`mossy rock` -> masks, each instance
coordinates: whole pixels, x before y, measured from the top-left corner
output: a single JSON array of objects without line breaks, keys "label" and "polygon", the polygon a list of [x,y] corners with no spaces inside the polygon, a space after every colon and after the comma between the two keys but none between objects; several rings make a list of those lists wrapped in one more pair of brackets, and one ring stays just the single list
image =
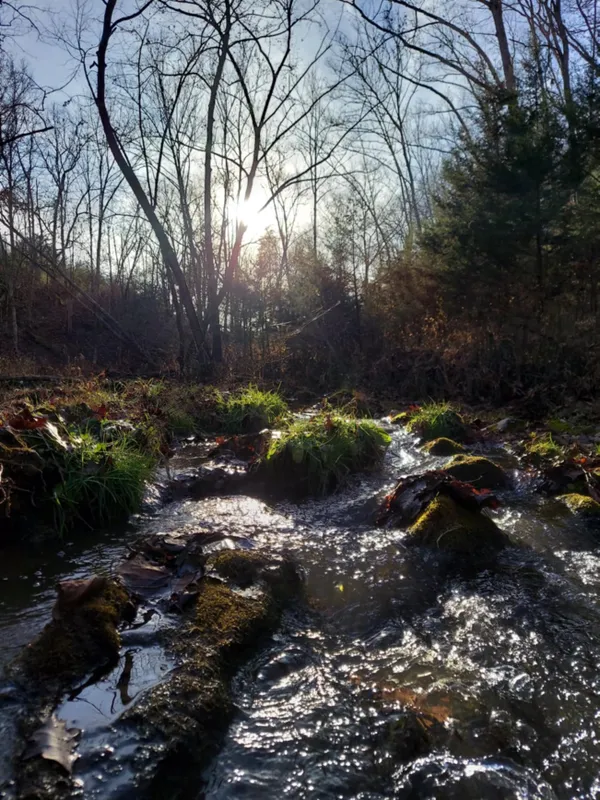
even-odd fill
[{"label": "mossy rock", "polygon": [[482,551],[497,550],[509,544],[509,539],[497,526],[492,519],[481,513],[467,510],[446,495],[439,495],[428,506],[413,525],[408,530],[408,538],[407,543],[437,549],[470,554],[476,554]]},{"label": "mossy rock", "polygon": [[223,578],[241,588],[246,588],[257,583],[267,587],[272,594],[274,601],[285,602],[300,591],[301,580],[295,567],[287,558],[280,558],[255,550],[223,550],[207,565]]},{"label": "mossy rock", "polygon": [[573,493],[558,496],[557,499],[561,502],[577,517],[589,521],[600,523],[600,503],[586,495]]},{"label": "mossy rock", "polygon": [[40,634],[23,652],[18,663],[29,678],[55,685],[66,686],[87,674],[91,669],[117,660],[120,646],[118,627],[131,603],[127,592],[120,583],[113,580],[101,579],[98,590],[72,608],[66,608],[44,628]]},{"label": "mossy rock", "polygon": [[472,484],[477,489],[497,489],[507,487],[510,482],[508,476],[502,468],[487,458],[476,456],[456,455],[444,466],[444,470],[457,480]]},{"label": "mossy rock", "polygon": [[259,461],[254,470],[253,479],[264,483],[264,495],[300,500],[311,495],[324,495],[342,487],[353,474],[375,468],[382,460],[391,438],[383,429],[371,420],[361,420],[327,412],[322,412],[309,419],[297,421],[279,437],[274,437],[264,458]]},{"label": "mossy rock", "polygon": [[[236,670],[277,627],[286,601],[299,591],[301,581],[291,562],[284,558],[257,551],[233,550],[221,552],[209,560],[207,567],[221,579],[208,577],[201,581],[195,606],[186,613],[184,625],[174,631],[168,647],[179,661],[179,666],[169,679],[149,691],[123,718],[124,725],[134,724],[142,740],[154,744],[135,755],[135,769],[141,780],[140,797],[185,797],[191,776],[197,781],[218,747],[234,712],[230,684]],[[232,582],[235,586],[226,585],[222,578]]]},{"label": "mossy rock", "polygon": [[430,441],[441,438],[447,438],[459,442],[467,442],[471,438],[468,428],[460,414],[446,404],[433,404],[425,407],[410,416],[406,426],[410,432],[417,434],[426,441]]},{"label": "mossy rock", "polygon": [[425,444],[422,449],[429,454],[436,456],[451,456],[464,453],[465,449],[461,444],[445,437],[441,437]]}]

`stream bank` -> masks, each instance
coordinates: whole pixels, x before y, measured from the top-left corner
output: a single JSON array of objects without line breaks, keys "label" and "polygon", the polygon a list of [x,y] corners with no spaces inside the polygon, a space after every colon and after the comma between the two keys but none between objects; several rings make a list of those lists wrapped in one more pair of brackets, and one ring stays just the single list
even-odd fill
[{"label": "stream bank", "polygon": [[[376,511],[397,487],[399,476],[419,476],[445,466],[449,458],[423,452],[416,435],[382,421],[392,438],[382,470],[355,477],[336,495],[299,502],[280,501],[270,505],[242,494],[179,500],[138,518],[129,540],[149,542],[210,531],[211,559],[222,551],[264,551],[290,560],[305,575],[304,603],[291,603],[278,625],[257,639],[230,683],[234,715],[219,753],[207,769],[177,761],[175,772],[189,797],[218,798],[288,796],[300,798],[469,797],[593,798],[598,790],[597,745],[600,702],[597,686],[600,556],[596,531],[553,496],[537,490],[536,479],[510,439],[506,448],[498,438],[467,443],[468,452],[493,458],[509,476],[510,484],[496,491],[499,505],[484,512],[511,540],[486,564],[462,564],[434,547],[407,548],[407,528],[376,525]],[[135,775],[154,773],[163,746],[155,729],[142,741],[132,737],[128,716],[146,712],[145,702],[180,668],[180,657],[164,645],[180,631],[181,614],[164,611],[158,598],[142,602],[132,626],[123,630],[119,665],[61,700],[56,716],[80,730],[72,793],[94,798],[164,796],[138,793]],[[191,463],[210,467],[205,447],[190,445],[177,457],[183,474]],[[3,699],[18,705],[8,686]]]}]

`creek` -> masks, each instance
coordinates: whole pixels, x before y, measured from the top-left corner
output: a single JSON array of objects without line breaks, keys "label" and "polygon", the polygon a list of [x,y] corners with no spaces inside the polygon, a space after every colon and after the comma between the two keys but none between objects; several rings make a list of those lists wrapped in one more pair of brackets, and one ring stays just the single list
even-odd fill
[{"label": "creek", "polygon": [[[201,779],[193,778],[186,795],[195,800],[286,798],[301,800],[405,798],[483,798],[544,800],[600,797],[600,539],[576,524],[559,503],[533,493],[525,476],[515,471],[516,488],[499,494],[503,505],[492,515],[515,543],[482,569],[462,568],[433,552],[404,548],[402,530],[375,527],[372,517],[382,497],[400,476],[439,466],[445,461],[419,452],[415,438],[396,427],[382,470],[355,478],[343,491],[324,499],[270,506],[242,495],[155,505],[123,528],[102,534],[85,534],[57,546],[3,552],[0,561],[0,663],[7,663],[43,626],[50,616],[56,581],[109,569],[124,557],[128,543],[142,535],[209,528],[253,545],[289,554],[305,574],[307,605],[287,612],[279,629],[237,674],[233,687],[236,712],[221,749]],[[83,730],[74,771],[83,798],[137,798],[130,785],[131,755],[138,743],[113,723],[149,687],[165,679],[176,666],[159,646],[159,630],[178,621],[152,607],[142,607],[134,624],[124,631],[121,660],[114,670],[79,687],[57,708],[58,717]],[[0,685],[0,735],[5,745],[0,756],[0,796],[11,797],[10,768],[18,699],[7,680]],[[411,755],[398,756],[397,736],[410,707],[422,745]],[[184,447],[170,467],[182,471],[203,460],[205,449]],[[507,450],[490,451],[511,471],[517,466]],[[229,546],[226,537],[215,546]]]}]

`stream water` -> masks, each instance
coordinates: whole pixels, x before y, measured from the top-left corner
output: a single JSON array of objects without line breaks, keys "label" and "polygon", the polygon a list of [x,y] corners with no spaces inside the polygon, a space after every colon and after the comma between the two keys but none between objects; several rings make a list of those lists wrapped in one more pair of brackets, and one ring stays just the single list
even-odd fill
[{"label": "stream water", "polygon": [[[112,565],[123,555],[129,536],[207,526],[292,555],[305,574],[309,609],[288,611],[281,628],[234,680],[237,713],[218,755],[201,780],[189,785],[189,798],[212,800],[283,798],[320,800],[398,798],[528,798],[541,800],[600,797],[600,538],[578,527],[557,502],[534,495],[521,480],[505,495],[495,518],[518,546],[507,548],[494,564],[480,570],[457,569],[433,553],[404,549],[402,530],[375,528],[372,515],[380,499],[401,475],[419,472],[444,462],[420,453],[413,438],[397,428],[382,471],[355,479],[344,491],[326,499],[269,508],[259,501],[241,496],[177,502],[139,518],[128,529],[64,544],[63,552],[4,553],[0,562],[0,658],[5,662],[47,622],[57,579],[84,575]],[[146,688],[167,677],[173,665],[156,644],[155,631],[170,620],[148,610],[124,636],[121,662],[113,672],[71,694],[57,711],[59,717],[83,729],[75,771],[84,798],[131,798],[129,756],[136,743],[115,732],[113,722]],[[394,733],[406,718],[407,705],[423,714],[422,731],[434,744],[399,758]],[[0,685],[0,737],[8,742],[17,701],[8,683]],[[199,455],[190,448],[174,466],[183,468]],[[8,774],[9,746],[0,762],[0,783]],[[496,452],[509,470],[514,465],[508,453]],[[10,797],[9,783],[0,796]]]}]

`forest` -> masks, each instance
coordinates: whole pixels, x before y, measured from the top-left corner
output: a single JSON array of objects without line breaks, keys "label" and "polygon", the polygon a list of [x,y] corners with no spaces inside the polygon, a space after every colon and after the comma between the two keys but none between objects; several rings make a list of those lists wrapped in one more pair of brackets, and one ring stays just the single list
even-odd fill
[{"label": "forest", "polygon": [[600,788],[600,21],[597,0],[0,0],[0,798],[28,800],[598,800]]},{"label": "forest", "polygon": [[[2,372],[12,375],[62,371],[231,375],[317,389],[367,385],[409,397],[446,396],[501,402],[533,392],[590,397],[598,386],[598,264],[600,241],[598,18],[595,0],[457,0],[451,3],[290,0],[259,3],[179,0],[41,7],[4,0],[0,8],[1,52],[0,143],[0,311]],[[36,47],[62,69],[39,71]]]}]

